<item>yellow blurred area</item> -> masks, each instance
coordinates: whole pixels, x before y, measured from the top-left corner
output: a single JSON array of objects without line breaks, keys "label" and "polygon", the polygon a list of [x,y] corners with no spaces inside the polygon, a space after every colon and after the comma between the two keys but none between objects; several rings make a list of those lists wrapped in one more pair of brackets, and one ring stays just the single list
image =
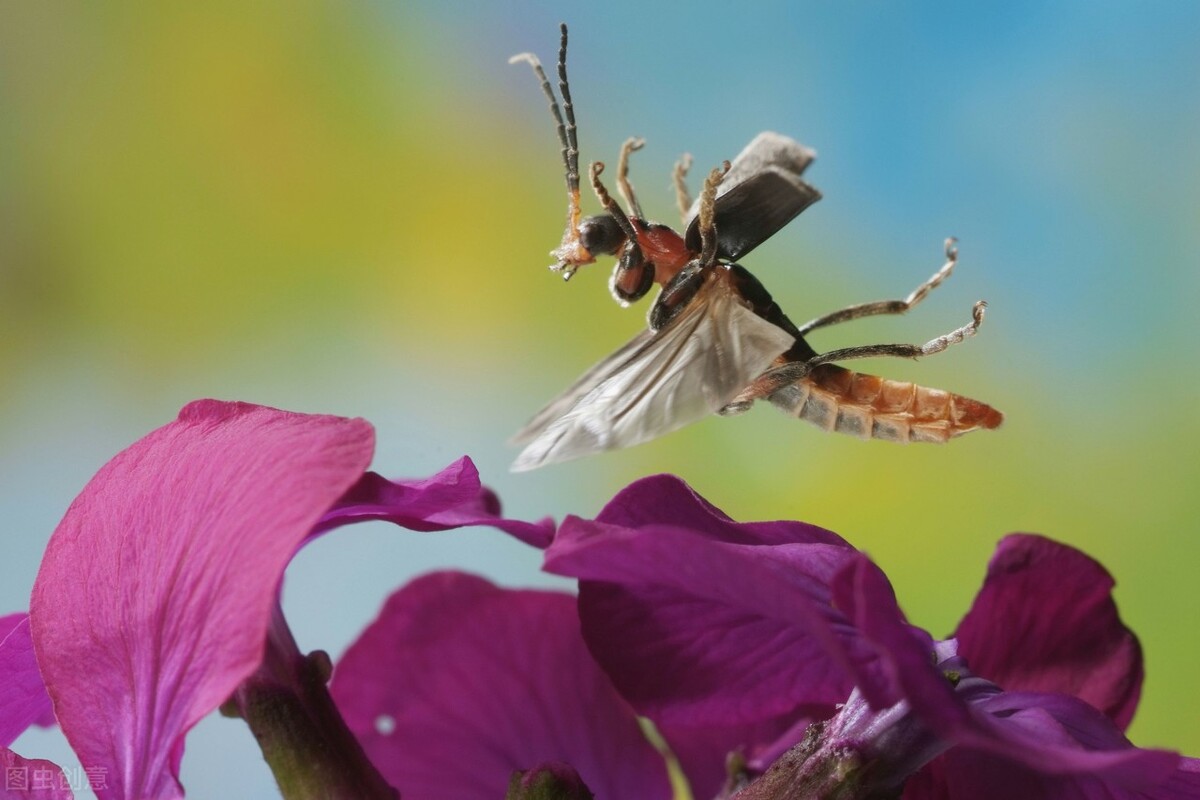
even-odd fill
[{"label": "yellow blurred area", "polygon": [[231,4],[223,14],[206,5],[75,8],[36,4],[10,7],[0,42],[4,104],[2,196],[7,199],[0,312],[9,331],[0,344],[6,375],[48,343],[84,334],[150,368],[202,351],[227,349],[287,325],[326,329],[354,321],[368,328],[435,329],[440,337],[465,337],[509,319],[525,290],[512,281],[513,269],[496,264],[495,250],[518,236],[500,209],[530,206],[527,185],[471,102],[436,92],[437,83],[419,78],[446,65],[416,41],[398,41],[362,8],[355,14],[321,3],[289,9]]}]

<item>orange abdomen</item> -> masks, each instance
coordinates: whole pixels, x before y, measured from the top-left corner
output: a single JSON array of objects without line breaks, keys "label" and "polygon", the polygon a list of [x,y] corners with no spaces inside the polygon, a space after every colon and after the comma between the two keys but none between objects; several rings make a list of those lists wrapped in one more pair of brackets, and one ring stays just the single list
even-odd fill
[{"label": "orange abdomen", "polygon": [[855,372],[833,364],[817,366],[809,376],[772,394],[769,398],[773,405],[790,415],[807,420],[824,429],[869,438],[906,443],[911,441],[940,443],[975,430],[996,428],[1003,420],[1002,413],[984,403],[944,391]]}]

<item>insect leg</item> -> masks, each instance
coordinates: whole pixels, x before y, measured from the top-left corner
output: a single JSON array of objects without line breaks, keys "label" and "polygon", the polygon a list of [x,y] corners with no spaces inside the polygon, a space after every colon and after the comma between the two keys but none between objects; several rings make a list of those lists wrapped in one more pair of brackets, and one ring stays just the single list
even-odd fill
[{"label": "insect leg", "polygon": [[986,302],[980,301],[974,305],[971,322],[946,334],[935,338],[922,345],[908,344],[878,344],[833,350],[802,361],[790,362],[771,369],[758,378],[736,398],[729,413],[744,410],[742,404],[767,396],[806,377],[819,365],[861,358],[882,357],[914,358],[935,354],[976,334],[984,319]]},{"label": "insect leg", "polygon": [[709,266],[715,263],[717,252],[717,243],[715,219],[715,199],[717,189],[725,175],[730,170],[730,161],[724,161],[721,167],[714,168],[706,179],[700,198],[700,204],[698,216],[701,239],[701,252],[699,258],[700,265]]},{"label": "insect leg", "polygon": [[945,243],[945,264],[933,275],[902,300],[879,301],[850,306],[808,321],[798,328],[801,335],[819,328],[869,316],[888,314],[903,314],[914,307],[951,274],[957,261],[957,240],[949,237]]},{"label": "insect leg", "polygon": [[613,199],[600,179],[600,174],[605,170],[605,163],[597,161],[591,163],[589,167],[589,175],[591,184],[595,194],[601,204],[605,209],[611,215],[628,238],[636,245],[637,233],[628,217],[618,204]]},{"label": "insect leg", "polygon": [[698,258],[692,260],[665,285],[650,312],[648,321],[652,330],[661,330],[681,311],[685,308],[703,284],[711,267],[716,263],[717,247],[714,205],[717,188],[730,168],[730,162],[726,161],[721,166],[712,170],[706,179],[700,198],[698,218],[702,242],[701,252]]},{"label": "insect leg", "polygon": [[703,286],[708,274],[702,262],[694,260],[681,270],[665,285],[652,306],[648,315],[649,328],[653,331],[662,330],[681,312],[685,309]]},{"label": "insect leg", "polygon": [[644,255],[638,242],[636,230],[622,209],[612,198],[599,177],[606,166],[602,162],[592,162],[589,169],[590,180],[594,191],[601,204],[616,222],[627,237],[610,281],[610,291],[619,304],[626,306],[645,295],[653,284],[654,265],[645,261]]},{"label": "insect leg", "polygon": [[686,176],[692,164],[693,159],[690,153],[684,153],[676,163],[673,170],[673,182],[675,190],[677,203],[680,211],[682,223],[686,226],[689,221],[688,214],[692,204],[692,199],[686,183]]},{"label": "insect leg", "polygon": [[628,161],[630,153],[642,149],[645,144],[645,139],[631,137],[624,142],[621,148],[619,156],[617,178],[618,190],[634,218],[645,219],[637,200],[632,186],[628,180]]}]

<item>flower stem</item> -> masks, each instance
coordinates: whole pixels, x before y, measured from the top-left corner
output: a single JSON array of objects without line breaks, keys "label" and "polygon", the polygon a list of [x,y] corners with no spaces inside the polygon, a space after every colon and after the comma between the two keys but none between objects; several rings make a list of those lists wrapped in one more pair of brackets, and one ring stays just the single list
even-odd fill
[{"label": "flower stem", "polygon": [[734,794],[730,800],[894,800],[900,796],[903,786],[880,788],[867,777],[871,765],[863,764],[853,750],[830,746],[826,738],[827,723],[819,722],[810,726],[802,740],[785,753],[762,775],[752,783]]},{"label": "flower stem", "polygon": [[322,651],[302,656],[277,603],[274,611],[263,660],[256,672],[241,684],[227,706],[244,719],[257,740],[285,800],[331,800],[335,798],[354,798],[358,800],[397,800],[399,796],[374,767],[335,706],[326,685],[332,671],[329,656]]}]

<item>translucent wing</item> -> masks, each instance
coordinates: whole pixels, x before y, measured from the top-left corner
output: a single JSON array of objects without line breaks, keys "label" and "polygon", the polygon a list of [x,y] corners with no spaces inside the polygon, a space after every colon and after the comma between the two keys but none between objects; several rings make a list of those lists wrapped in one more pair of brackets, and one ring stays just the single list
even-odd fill
[{"label": "translucent wing", "polygon": [[585,395],[599,383],[627,362],[632,354],[643,348],[655,335],[654,331],[645,329],[618,350],[599,362],[582,375],[565,391],[545,406],[519,431],[510,438],[510,444],[519,445],[526,444],[534,439],[556,420],[561,417]]},{"label": "translucent wing", "polygon": [[645,332],[595,367],[538,414],[515,438],[529,443],[511,467],[515,471],[526,471],[548,464],[642,443],[699,420],[725,406],[793,344],[793,337],[747,309],[725,281],[710,281],[682,313],[658,333]]},{"label": "translucent wing", "polygon": [[[782,228],[806,208],[821,198],[820,192],[799,178],[815,157],[814,151],[789,138],[773,132],[762,132],[733,161],[730,169],[719,187],[715,202],[715,219],[718,243],[718,257],[726,261],[737,261]],[[698,221],[698,199],[689,212],[685,238],[689,248],[699,252],[701,242]]]}]

